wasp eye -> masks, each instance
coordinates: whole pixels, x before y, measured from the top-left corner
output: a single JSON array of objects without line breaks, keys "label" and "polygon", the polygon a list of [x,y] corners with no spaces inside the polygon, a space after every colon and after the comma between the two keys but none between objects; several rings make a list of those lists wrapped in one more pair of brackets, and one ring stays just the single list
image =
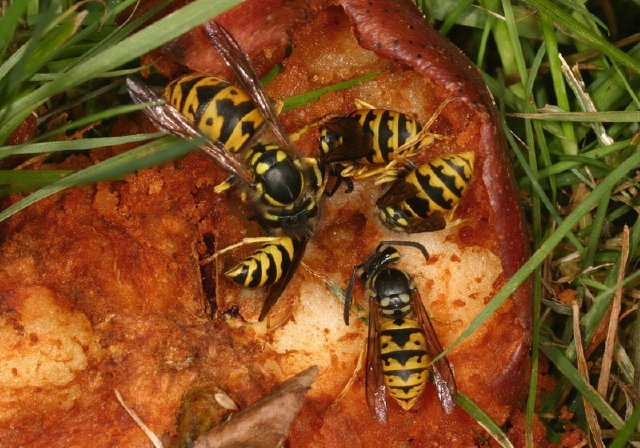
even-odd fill
[{"label": "wasp eye", "polygon": [[325,130],[320,137],[320,141],[323,146],[326,150],[330,150],[338,146],[339,138],[337,134],[331,131]]}]

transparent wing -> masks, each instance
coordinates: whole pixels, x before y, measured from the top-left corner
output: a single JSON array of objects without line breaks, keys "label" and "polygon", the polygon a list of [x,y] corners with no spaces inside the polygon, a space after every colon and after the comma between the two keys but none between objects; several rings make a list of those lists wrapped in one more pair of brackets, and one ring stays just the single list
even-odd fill
[{"label": "transparent wing", "polygon": [[321,154],[322,161],[326,163],[331,163],[347,161],[354,161],[370,155],[374,152],[372,148],[371,136],[364,131],[356,117],[334,117],[326,121],[322,126],[334,134],[342,137],[342,144],[330,150],[325,154]]},{"label": "transparent wing", "polygon": [[[457,388],[453,371],[451,366],[446,356],[438,360],[432,366],[433,376],[433,380],[443,410],[446,414],[450,414],[453,410],[456,404],[457,396]],[[430,319],[417,290],[413,290],[412,299],[418,322],[425,333],[427,341],[427,348],[431,360],[444,351]]]},{"label": "transparent wing", "polygon": [[376,421],[383,424],[387,423],[387,415],[386,388],[382,371],[382,363],[380,354],[379,321],[379,314],[377,301],[373,297],[370,301],[369,324],[366,359],[366,390],[365,390],[367,402],[370,412]]},{"label": "transparent wing", "polygon": [[397,204],[418,194],[419,190],[416,186],[403,180],[398,180],[392,184],[390,188],[377,200],[376,205],[384,207],[385,206],[392,206]]},{"label": "transparent wing", "polygon": [[438,211],[436,211],[423,218],[408,218],[409,224],[405,230],[408,234],[417,233],[430,232],[442,230],[446,227],[446,220],[443,214]]},{"label": "transparent wing", "polygon": [[199,149],[214,160],[218,165],[238,178],[248,186],[252,186],[255,181],[254,176],[243,164],[230,153],[222,143],[212,140],[204,135],[185,117],[176,109],[168,104],[142,81],[129,77],[127,81],[127,87],[132,100],[139,104],[149,102],[162,102],[162,104],[151,105],[142,110],[151,119],[158,128],[167,133],[188,140],[196,141]]},{"label": "transparent wing", "polygon": [[277,115],[265,93],[258,76],[248,56],[229,32],[222,26],[214,21],[210,21],[201,26],[202,31],[226,63],[232,70],[237,78],[240,85],[251,97],[267,122],[271,127],[279,141],[281,147],[291,154],[296,154],[293,146]]}]

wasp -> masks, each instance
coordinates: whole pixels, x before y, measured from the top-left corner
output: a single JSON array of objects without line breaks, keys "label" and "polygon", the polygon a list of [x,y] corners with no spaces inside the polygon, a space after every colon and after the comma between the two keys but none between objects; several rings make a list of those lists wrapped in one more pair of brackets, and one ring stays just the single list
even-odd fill
[{"label": "wasp", "polygon": [[[358,179],[380,174],[377,184],[394,180],[400,171],[397,165],[407,166],[407,159],[417,154],[418,150],[425,147],[441,136],[430,133],[429,129],[444,107],[456,98],[450,98],[443,102],[429,120],[424,127],[414,118],[407,114],[392,110],[376,108],[360,100],[356,100],[357,109],[345,116],[326,117],[319,124],[320,129],[319,148],[322,161],[331,166],[331,174],[337,177],[339,182],[350,177]],[[376,165],[385,165],[377,168],[371,168]],[[348,191],[353,188],[350,182]]]},{"label": "wasp", "polygon": [[[263,89],[250,59],[227,30],[215,22],[210,22],[202,26],[202,31],[237,77],[239,88],[227,81],[204,75],[187,75],[168,85],[164,94],[166,102],[141,81],[131,78],[127,80],[129,92],[135,103],[152,102],[143,110],[161,130],[176,136],[194,141],[198,148],[244,185],[255,214],[254,218],[267,233],[269,242],[240,264],[248,271],[244,274],[233,268],[229,274],[236,282],[250,286],[255,282],[245,280],[260,275],[262,279],[258,284],[269,288],[259,319],[263,320],[286,287],[300,262],[307,243],[316,226],[324,179],[324,171],[317,159],[297,157],[292,144]],[[274,136],[275,142],[260,141],[260,137],[267,127]],[[289,255],[272,256],[280,251]]]},{"label": "wasp", "polygon": [[354,267],[346,295],[344,313],[344,318],[347,325],[355,281],[358,270],[362,269],[361,279],[370,292],[369,307],[369,326],[366,356],[366,398],[369,409],[376,422],[387,423],[387,409],[386,392],[398,402],[404,410],[410,409],[425,389],[430,367],[433,379],[443,411],[447,414],[451,413],[456,403],[457,389],[453,370],[445,355],[429,366],[431,360],[440,354],[443,349],[411,276],[405,272],[391,266],[399,261],[400,255],[394,245],[413,247],[421,251],[426,260],[430,257],[427,251],[420,243],[405,241],[381,241],[374,252],[361,264]]},{"label": "wasp", "polygon": [[470,152],[455,154],[450,154],[439,157],[412,170],[405,176],[396,180],[386,192],[376,201],[383,223],[392,230],[413,233],[441,230],[446,227],[445,215],[452,211],[457,205],[468,188],[472,177],[475,158],[475,154]]}]

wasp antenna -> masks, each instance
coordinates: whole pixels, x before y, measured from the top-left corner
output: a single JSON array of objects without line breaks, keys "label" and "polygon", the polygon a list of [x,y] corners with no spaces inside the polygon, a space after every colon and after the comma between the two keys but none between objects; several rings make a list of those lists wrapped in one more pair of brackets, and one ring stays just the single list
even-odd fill
[{"label": "wasp antenna", "polygon": [[420,243],[412,241],[392,240],[382,241],[377,245],[376,251],[379,251],[381,247],[385,245],[390,246],[399,246],[412,247],[418,249],[423,255],[426,261],[429,261],[430,256],[426,248]]},{"label": "wasp antenna", "polygon": [[363,265],[361,264],[354,267],[350,280],[346,293],[345,297],[344,308],[344,313],[343,317],[346,325],[349,326],[349,316],[356,276],[357,278],[357,272]]}]

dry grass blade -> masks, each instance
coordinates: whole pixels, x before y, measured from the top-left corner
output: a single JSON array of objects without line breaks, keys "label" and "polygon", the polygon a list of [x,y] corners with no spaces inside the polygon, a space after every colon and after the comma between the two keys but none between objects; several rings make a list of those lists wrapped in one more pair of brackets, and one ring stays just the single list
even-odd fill
[{"label": "dry grass blade", "polygon": [[[582,337],[580,327],[579,307],[578,302],[574,300],[572,303],[573,325],[574,337],[576,349],[578,370],[587,383],[590,377],[582,343]],[[602,438],[602,434],[600,426],[598,422],[596,413],[593,407],[586,398],[583,397],[583,402],[588,423],[590,429],[596,446],[599,448],[604,448],[605,446]]]},{"label": "dry grass blade", "polygon": [[163,445],[156,435],[152,432],[140,418],[134,410],[127,405],[123,398],[118,390],[114,390],[115,393],[118,400],[123,407],[132,418],[140,427],[151,441],[155,448],[163,448]]},{"label": "dry grass blade", "polygon": [[597,390],[603,397],[607,395],[607,390],[611,369],[614,347],[621,309],[622,296],[623,290],[622,283],[624,279],[625,271],[625,267],[628,259],[629,251],[629,228],[625,225],[623,230],[622,239],[620,267],[618,274],[618,286],[612,303],[604,354],[602,364]]},{"label": "dry grass blade", "polygon": [[318,370],[317,366],[313,366],[286,381],[250,407],[240,412],[231,420],[222,424],[198,438],[194,444],[194,448],[222,448],[226,447],[247,448],[272,448],[279,447],[286,439],[291,424],[303,405],[305,395],[316,378]]},{"label": "dry grass blade", "polygon": [[[572,70],[560,53],[559,57],[562,65],[562,71],[569,85],[573,91],[583,111],[590,112],[598,112],[589,94],[586,92],[584,83],[577,68]],[[607,135],[606,131],[601,123],[592,123],[591,126],[603,147],[614,143],[613,139]]]}]

